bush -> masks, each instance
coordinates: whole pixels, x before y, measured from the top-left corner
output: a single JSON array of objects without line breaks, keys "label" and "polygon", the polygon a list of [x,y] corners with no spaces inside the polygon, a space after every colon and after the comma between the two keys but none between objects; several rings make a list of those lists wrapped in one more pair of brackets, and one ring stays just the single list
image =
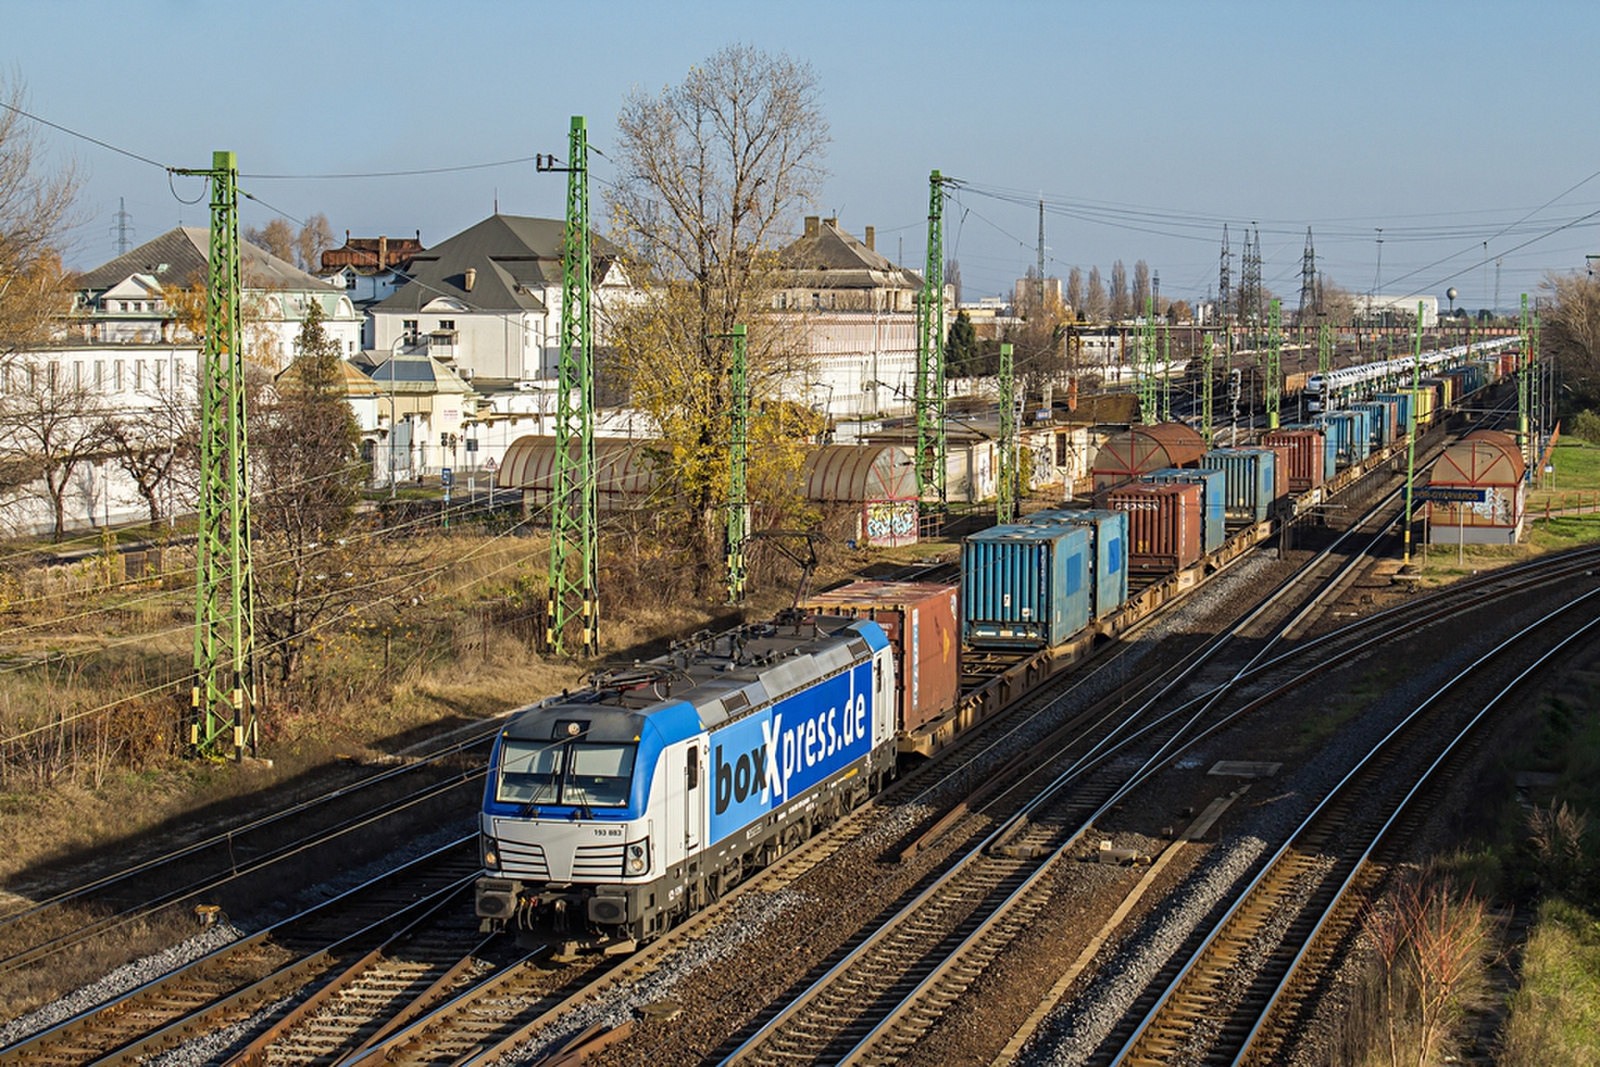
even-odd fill
[{"label": "bush", "polygon": [[1568,431],[1571,435],[1589,443],[1600,444],[1600,415],[1591,409],[1585,409],[1572,420]]}]

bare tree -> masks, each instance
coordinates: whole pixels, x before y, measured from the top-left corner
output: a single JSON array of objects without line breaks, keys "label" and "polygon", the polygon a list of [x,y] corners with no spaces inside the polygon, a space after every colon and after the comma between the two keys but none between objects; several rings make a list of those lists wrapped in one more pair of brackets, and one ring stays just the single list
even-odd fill
[{"label": "bare tree", "polygon": [[647,287],[647,299],[613,319],[612,330],[619,370],[627,380],[634,403],[655,417],[666,439],[659,471],[676,490],[670,496],[693,514],[701,558],[714,559],[726,485],[729,344],[726,337],[736,323],[750,326],[748,358],[753,396],[767,394],[804,359],[794,340],[800,330],[772,328],[778,238],[794,229],[800,212],[820,194],[828,132],[815,75],[808,65],[744,45],[730,45],[691,70],[684,81],[653,94],[636,90],[622,104],[615,159],[620,178],[609,194],[614,230],[635,278]]},{"label": "bare tree", "polygon": [[1132,306],[1128,288],[1126,270],[1121,260],[1116,260],[1112,266],[1109,295],[1110,305],[1109,314],[1112,321],[1120,321],[1129,318],[1132,313]]},{"label": "bare tree", "polygon": [[265,250],[273,256],[290,263],[295,262],[295,234],[288,222],[281,218],[274,218],[261,228],[247,226],[241,234],[245,240]]},{"label": "bare tree", "polygon": [[1074,313],[1082,312],[1084,308],[1084,277],[1081,268],[1077,266],[1072,266],[1069,271],[1067,283],[1066,300],[1069,307]]},{"label": "bare tree", "polygon": [[1108,296],[1099,270],[1096,266],[1091,268],[1085,302],[1085,308],[1088,320],[1098,322],[1105,321],[1109,310]]},{"label": "bare tree", "polygon": [[963,292],[959,259],[949,258],[946,263],[944,280],[946,284],[952,291],[953,301],[958,308],[963,298]]},{"label": "bare tree", "polygon": [[1553,297],[1553,308],[1544,318],[1541,340],[1543,350],[1555,358],[1560,369],[1561,379],[1585,404],[1600,404],[1600,279],[1586,274],[1551,272],[1541,282],[1541,288]]},{"label": "bare tree", "polygon": [[315,213],[307,219],[294,240],[295,262],[305,272],[314,272],[320,268],[320,259],[322,252],[334,246],[335,239],[327,217],[321,213]]},{"label": "bare tree", "polygon": [[18,112],[27,106],[25,87],[19,77],[0,76],[0,142],[0,362],[37,344],[47,335],[49,324],[71,305],[59,252],[68,225],[79,180],[70,166],[50,172],[39,153],[37,129]]},{"label": "bare tree", "polygon": [[65,502],[74,475],[82,464],[102,454],[108,445],[107,410],[99,394],[73,378],[73,372],[59,362],[16,359],[5,371],[10,384],[0,399],[0,463],[35,488],[51,509],[53,539],[60,540],[66,531]]},{"label": "bare tree", "polygon": [[172,390],[148,396],[145,407],[115,413],[107,419],[107,443],[118,464],[131,479],[146,505],[151,525],[158,524],[163,516],[162,501],[164,495],[189,504],[196,498],[198,487],[198,408],[194,396],[174,382]]},{"label": "bare tree", "polygon": [[1145,314],[1146,301],[1153,297],[1149,267],[1146,261],[1140,259],[1135,263],[1132,293],[1132,312],[1136,317]]}]

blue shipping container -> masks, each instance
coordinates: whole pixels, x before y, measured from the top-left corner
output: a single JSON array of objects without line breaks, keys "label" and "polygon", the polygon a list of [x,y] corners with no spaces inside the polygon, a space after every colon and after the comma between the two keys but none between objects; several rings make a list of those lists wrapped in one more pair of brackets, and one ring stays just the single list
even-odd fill
[{"label": "blue shipping container", "polygon": [[1095,563],[1091,570],[1091,594],[1093,615],[1098,620],[1117,612],[1126,602],[1128,594],[1127,542],[1128,534],[1128,517],[1126,512],[1107,509],[1052,509],[1028,515],[1023,521],[1030,525],[1079,526],[1091,532],[1090,550]]},{"label": "blue shipping container", "polygon": [[1411,432],[1411,416],[1413,409],[1413,396],[1408,393],[1392,393],[1378,394],[1374,399],[1381,402],[1391,402],[1397,405],[1398,428],[1397,434],[1402,437]]},{"label": "blue shipping container", "polygon": [[1209,553],[1220,548],[1226,537],[1225,525],[1227,492],[1224,470],[1203,468],[1195,469],[1164,468],[1144,476],[1141,480],[1159,484],[1172,483],[1189,483],[1203,485],[1204,521],[1202,529],[1202,552]]},{"label": "blue shipping container", "polygon": [[1382,403],[1369,402],[1352,405],[1351,410],[1365,413],[1367,418],[1369,452],[1380,450],[1389,443],[1385,438],[1388,427],[1388,411]]},{"label": "blue shipping container", "polygon": [[967,645],[977,648],[1039,648],[1060,645],[1088,626],[1090,616],[1089,531],[1081,527],[1007,525],[994,527],[965,538],[962,547],[962,592],[963,636]]},{"label": "blue shipping container", "polygon": [[1225,517],[1257,523],[1267,518],[1274,495],[1276,452],[1266,449],[1243,449],[1223,448],[1208,452],[1202,461],[1203,467],[1223,470],[1225,477]]}]

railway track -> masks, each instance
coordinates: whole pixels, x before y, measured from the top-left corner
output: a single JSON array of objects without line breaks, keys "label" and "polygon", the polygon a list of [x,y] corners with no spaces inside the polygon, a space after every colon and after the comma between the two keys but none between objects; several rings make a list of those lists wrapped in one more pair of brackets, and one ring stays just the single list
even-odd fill
[{"label": "railway track", "polygon": [[[1574,641],[1592,635],[1600,620],[1592,617],[1557,640],[1504,686],[1498,686],[1508,651],[1567,622],[1568,613],[1594,612],[1600,590],[1584,593],[1502,641],[1418,705],[1320,803],[1273,856],[1159,991],[1110,1062],[1121,1064],[1166,1064],[1181,1059],[1209,1062],[1275,1062],[1287,1036],[1283,1018],[1293,1016],[1308,973],[1316,972],[1317,945],[1328,945],[1355,922],[1379,875],[1423,815],[1428,784],[1470,756],[1484,722],[1513,689]],[[1470,690],[1487,682],[1495,693],[1486,703]]]},{"label": "railway track", "polygon": [[76,1065],[88,1063],[130,1063],[245,1019],[261,1007],[319,981],[335,968],[341,955],[362,955],[417,917],[459,901],[479,872],[476,835],[446,846],[247,937],[237,940],[110,1001],[0,1049],[0,1065]]},{"label": "railway track", "polygon": [[[1098,818],[1173,758],[1177,747],[1165,743],[1136,772],[1112,787],[1075,771],[1051,787],[1073,786],[1072,800],[1057,809],[1043,797],[1030,802],[1021,819],[992,833],[962,861],[983,871],[955,887],[942,879],[865,938],[768,1019],[721,1062],[793,1062],[807,1059],[844,1062],[893,1062],[913,1046],[967,990],[1008,941],[1027,926],[1048,896],[1049,870],[1083,840]],[[1376,623],[1354,626],[1311,642],[1308,652],[1320,651],[1323,659],[1210,722],[1187,740],[1189,744],[1310,681],[1334,664],[1361,656],[1382,639],[1371,632],[1439,620],[1494,593],[1522,592],[1531,584],[1559,582],[1592,568],[1600,552],[1587,552],[1558,564],[1523,568],[1521,576],[1486,579],[1438,599],[1448,603],[1409,604],[1386,613]],[[1242,672],[1260,685],[1307,655],[1299,650]],[[951,897],[963,901],[966,909],[955,913],[945,901]],[[1036,859],[1026,875],[1017,866],[1022,858]],[[1077,830],[1069,835],[1060,831],[1081,816]],[[948,913],[957,917],[941,924],[937,918]],[[1168,715],[1186,717],[1182,706]],[[993,904],[974,904],[975,897]]]},{"label": "railway track", "polygon": [[[56,957],[165,908],[198,902],[243,878],[271,871],[278,864],[303,860],[317,849],[338,847],[416,809],[446,801],[463,789],[475,790],[484,773],[484,759],[476,753],[491,744],[498,722],[472,730],[445,748],[413,762],[391,767],[251,820],[65,888],[46,893],[0,916],[0,974],[45,965]],[[53,918],[71,909],[75,917],[68,930],[39,937],[33,931],[63,924]],[[11,886],[9,891],[26,894],[25,886]]]}]

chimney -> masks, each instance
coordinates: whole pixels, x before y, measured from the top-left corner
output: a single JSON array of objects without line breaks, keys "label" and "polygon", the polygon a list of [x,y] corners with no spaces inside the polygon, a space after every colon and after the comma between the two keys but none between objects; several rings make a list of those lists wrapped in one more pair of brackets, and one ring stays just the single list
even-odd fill
[{"label": "chimney", "polygon": [[875,227],[869,225],[864,228],[864,244],[869,251],[875,251]]},{"label": "chimney", "polygon": [[476,269],[468,267],[464,273],[464,288],[467,292],[471,292],[474,288],[476,277]]},{"label": "chimney", "polygon": [[837,217],[823,219],[823,224],[831,228],[837,228],[838,221]]},{"label": "chimney", "polygon": [[804,237],[816,237],[819,232],[819,216],[805,216]]},{"label": "chimney", "polygon": [[378,243],[378,256],[377,269],[382,270],[387,264],[387,240],[386,236],[380,236]]}]

